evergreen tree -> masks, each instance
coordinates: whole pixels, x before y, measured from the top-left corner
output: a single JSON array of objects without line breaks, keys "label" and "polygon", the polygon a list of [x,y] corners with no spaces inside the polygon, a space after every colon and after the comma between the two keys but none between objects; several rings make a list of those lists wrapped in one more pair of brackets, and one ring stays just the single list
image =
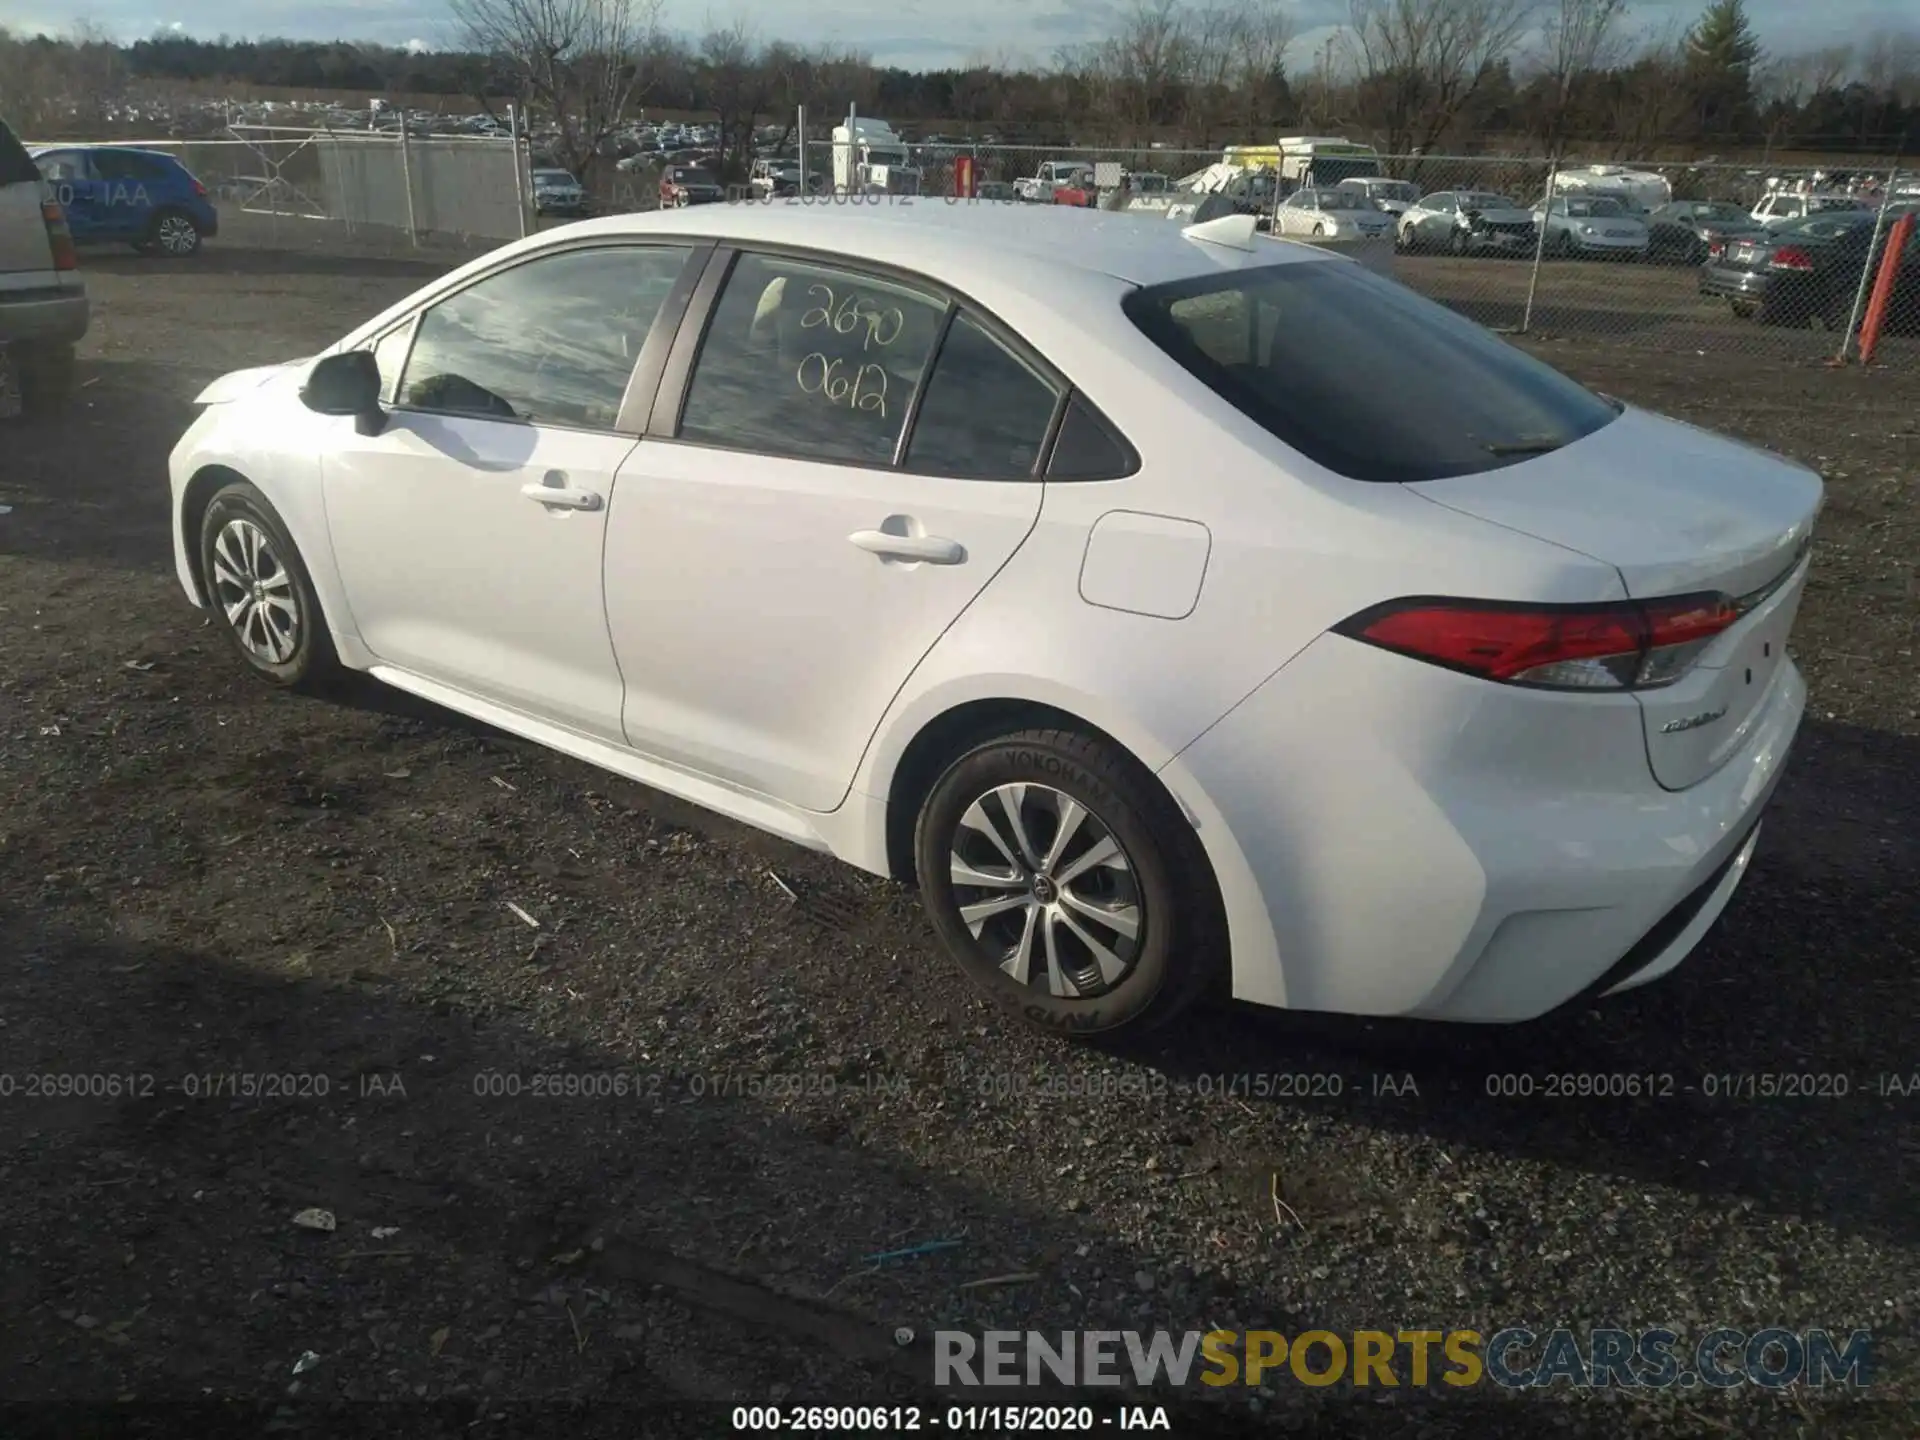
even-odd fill
[{"label": "evergreen tree", "polygon": [[1685,50],[1689,82],[1693,93],[1695,118],[1701,138],[1737,137],[1757,124],[1753,93],[1753,73],[1763,53],[1742,0],[1711,0],[1686,39]]}]

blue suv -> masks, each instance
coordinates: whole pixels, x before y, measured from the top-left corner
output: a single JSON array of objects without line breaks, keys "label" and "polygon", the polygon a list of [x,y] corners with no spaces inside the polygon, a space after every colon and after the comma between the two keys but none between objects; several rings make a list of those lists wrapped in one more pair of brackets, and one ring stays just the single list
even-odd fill
[{"label": "blue suv", "polygon": [[195,254],[204,239],[218,234],[218,216],[205,187],[177,159],[163,152],[118,146],[42,146],[31,153],[52,197],[63,207],[75,243],[130,243],[137,251],[176,258]]}]

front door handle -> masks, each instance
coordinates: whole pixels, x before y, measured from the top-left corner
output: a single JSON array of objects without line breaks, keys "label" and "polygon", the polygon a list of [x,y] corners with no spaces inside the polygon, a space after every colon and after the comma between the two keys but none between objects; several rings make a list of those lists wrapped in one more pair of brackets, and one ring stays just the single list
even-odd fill
[{"label": "front door handle", "polygon": [[943,565],[961,564],[967,558],[964,548],[956,541],[942,537],[900,535],[877,530],[861,530],[847,537],[855,546],[879,556],[901,560]]},{"label": "front door handle", "polygon": [[520,493],[525,497],[547,506],[565,509],[585,511],[598,511],[602,505],[602,496],[595,492],[542,483],[531,483],[521,487]]}]

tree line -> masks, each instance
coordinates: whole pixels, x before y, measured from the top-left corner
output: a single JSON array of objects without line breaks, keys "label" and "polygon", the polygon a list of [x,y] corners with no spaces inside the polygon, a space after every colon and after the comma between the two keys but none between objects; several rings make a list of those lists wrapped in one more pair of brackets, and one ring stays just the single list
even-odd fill
[{"label": "tree line", "polygon": [[168,32],[123,46],[86,27],[58,37],[0,34],[0,105],[22,129],[96,124],[128,95],[185,86],[199,90],[333,93],[356,107],[372,96],[438,97],[446,109],[494,108],[516,100],[556,135],[551,148],[562,162],[587,167],[612,150],[614,135],[640,111],[695,112],[718,118],[730,161],[749,154],[756,120],[787,117],[803,103],[824,121],[852,106],[898,123],[1031,144],[1139,146],[1151,142],[1204,149],[1291,131],[1346,134],[1393,154],[1517,151],[1656,160],[1755,149],[1901,154],[1920,143],[1920,30],[1883,33],[1810,51],[1769,53],[1740,0],[1710,0],[1690,24],[1661,32],[1632,29],[1628,0],[1349,0],[1345,26],[1314,54],[1298,54],[1292,9],[1278,0],[1134,0],[1105,39],[1059,51],[1043,66],[985,52],[954,68],[917,71],[878,65],[861,50],[761,38],[742,22],[686,37],[662,28],[659,0],[449,0],[462,45],[430,53],[354,42],[203,39]]}]

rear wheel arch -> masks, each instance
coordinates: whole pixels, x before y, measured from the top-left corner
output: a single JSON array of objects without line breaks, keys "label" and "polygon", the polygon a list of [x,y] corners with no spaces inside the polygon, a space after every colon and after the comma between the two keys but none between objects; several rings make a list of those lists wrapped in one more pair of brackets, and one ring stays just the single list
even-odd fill
[{"label": "rear wheel arch", "polygon": [[[946,770],[977,746],[1000,737],[1031,730],[1068,730],[1099,739],[1127,756],[1185,823],[1191,824],[1186,806],[1129,745],[1106,729],[1063,707],[1033,700],[1008,697],[972,700],[952,706],[922,725],[902,751],[886,787],[886,856],[890,877],[907,884],[916,883],[915,834],[922,807]],[[1208,860],[1208,881],[1218,890]],[[1204,860],[1205,846],[1197,847]]]}]

